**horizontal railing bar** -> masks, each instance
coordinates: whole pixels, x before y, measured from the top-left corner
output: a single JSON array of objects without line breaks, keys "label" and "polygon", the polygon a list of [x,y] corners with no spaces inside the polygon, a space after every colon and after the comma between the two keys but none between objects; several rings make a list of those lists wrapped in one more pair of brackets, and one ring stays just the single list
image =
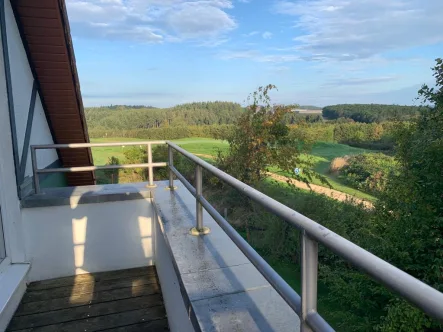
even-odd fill
[{"label": "horizontal railing bar", "polygon": [[124,146],[148,145],[155,145],[166,144],[166,141],[142,141],[138,142],[127,142],[113,143],[115,142],[107,143],[82,143],[62,144],[58,144],[36,145],[32,145],[36,149],[53,149],[76,148],[82,148],[101,147]]},{"label": "horizontal railing bar", "polygon": [[194,195],[196,198],[230,238],[252,263],[272,286],[282,297],[295,312],[299,314],[301,307],[301,298],[285,280],[260,256],[238,232],[231,226],[205,198]]},{"label": "horizontal railing bar", "polygon": [[307,321],[309,325],[314,331],[331,332],[335,331],[321,316],[318,312],[312,312],[307,315]]},{"label": "horizontal railing bar", "polygon": [[171,166],[168,167],[183,184],[194,197],[196,196],[196,190],[184,177],[175,167]]},{"label": "horizontal railing bar", "polygon": [[153,164],[145,163],[140,164],[118,165],[95,166],[75,167],[59,168],[37,169],[36,173],[40,174],[47,173],[62,173],[79,172],[92,171],[101,170],[124,169],[142,168],[157,167],[166,167],[168,163],[163,162],[159,163],[151,163]]},{"label": "horizontal railing bar", "polygon": [[171,142],[167,142],[168,145],[195,163],[201,166],[215,176],[233,187],[262,206],[269,211],[285,220],[297,228],[306,231],[309,235],[320,243],[334,252],[341,257],[377,280],[382,284],[393,290],[420,308],[429,315],[443,322],[443,294],[431,287],[346,239],[333,232],[307,217],[293,210],[281,203],[236,179]]}]

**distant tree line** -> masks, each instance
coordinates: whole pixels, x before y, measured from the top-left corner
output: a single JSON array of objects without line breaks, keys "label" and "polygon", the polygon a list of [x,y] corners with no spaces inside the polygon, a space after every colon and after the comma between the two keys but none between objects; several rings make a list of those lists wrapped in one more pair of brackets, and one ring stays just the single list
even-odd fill
[{"label": "distant tree line", "polygon": [[294,112],[289,112],[291,113],[286,114],[284,119],[287,125],[288,124],[292,124],[309,123],[319,123],[323,122],[323,118],[321,114],[302,114]]},{"label": "distant tree line", "polygon": [[92,109],[112,109],[117,110],[134,109],[153,109],[157,108],[153,106],[139,105],[112,105],[112,104],[108,106],[102,106]]},{"label": "distant tree line", "polygon": [[146,129],[132,129],[128,130],[108,129],[89,129],[89,136],[92,138],[120,137],[135,138],[147,140],[170,140],[183,138],[196,137],[220,139],[226,139],[234,129],[234,125],[211,125],[209,126],[187,126],[165,127]]},{"label": "distant tree line", "polygon": [[[84,109],[89,129],[94,130],[100,129],[107,130],[121,130],[148,129],[168,127],[200,126],[234,124],[245,110],[239,103],[216,101],[214,102],[197,102],[178,105],[170,108],[161,109],[150,106],[136,105],[114,105]],[[323,114],[302,114],[295,112],[291,112],[285,115],[284,120],[286,124],[294,125],[304,123],[321,123],[325,118],[338,123],[343,122],[378,123],[393,120],[410,120],[419,114],[420,107],[410,106],[367,104],[344,104],[323,107]],[[300,106],[300,108],[313,110],[320,109],[315,106]]]},{"label": "distant tree line", "polygon": [[421,107],[413,106],[387,105],[379,104],[341,104],[337,105],[325,106],[322,113],[324,118],[332,120],[342,118],[352,119],[357,122],[368,123],[380,122],[392,120],[410,120],[418,115]]},{"label": "distant tree line", "polygon": [[300,108],[298,109],[307,110],[322,110],[322,107],[315,106],[311,105],[303,105],[298,107]]},{"label": "distant tree line", "polygon": [[[289,126],[291,135],[304,142],[313,143],[318,141],[327,142],[336,142],[353,146],[374,150],[383,150],[388,151],[394,148],[393,134],[394,132],[394,123],[390,122],[368,124],[362,123],[344,123],[300,122]],[[182,138],[195,137],[222,139],[227,139],[235,129],[235,125],[231,124],[225,125],[191,126],[172,126],[155,128],[123,129],[89,128],[89,137],[94,138],[121,137],[136,138],[149,140],[154,139],[169,140]]]},{"label": "distant tree line", "polygon": [[192,126],[233,124],[239,117],[243,111],[243,109],[240,104],[229,102],[216,101],[214,102],[200,102],[178,105],[172,108],[160,109],[149,107],[138,108],[135,106],[130,107],[122,106],[115,106],[95,108],[86,108],[85,113],[89,129],[131,130],[136,129],[146,129],[176,126]]}]

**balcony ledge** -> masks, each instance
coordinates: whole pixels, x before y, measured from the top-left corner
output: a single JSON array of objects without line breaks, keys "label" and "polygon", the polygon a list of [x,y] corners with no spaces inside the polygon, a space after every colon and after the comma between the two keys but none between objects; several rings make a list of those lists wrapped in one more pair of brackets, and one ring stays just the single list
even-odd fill
[{"label": "balcony ledge", "polygon": [[[168,184],[164,182],[157,182],[158,186],[154,194],[154,205],[157,216],[157,221],[161,231],[156,233],[164,238],[168,250],[172,258],[173,264],[188,315],[196,331],[297,331],[301,328],[298,316],[271,286],[225,233],[210,215],[204,210],[204,225],[211,229],[210,234],[202,236],[194,236],[189,234],[189,230],[195,226],[195,199],[182,184],[176,181],[177,190],[173,191],[166,190]],[[172,331],[174,315],[168,312],[168,318]],[[166,291],[162,284],[167,312],[168,306]],[[161,283],[162,279],[161,269],[156,261]]]},{"label": "balcony ledge", "polygon": [[98,185],[60,188],[52,188],[46,189],[40,194],[34,194],[24,198],[21,202],[21,208],[32,208],[69,205],[88,204],[112,202],[121,201],[134,200],[142,198],[152,198],[152,188],[147,188],[148,182],[141,182],[143,183],[120,184]]},{"label": "balcony ledge", "polygon": [[0,331],[4,331],[19,304],[22,297],[26,289],[26,284],[25,282],[27,274],[30,268],[30,264],[11,264],[0,273]]}]

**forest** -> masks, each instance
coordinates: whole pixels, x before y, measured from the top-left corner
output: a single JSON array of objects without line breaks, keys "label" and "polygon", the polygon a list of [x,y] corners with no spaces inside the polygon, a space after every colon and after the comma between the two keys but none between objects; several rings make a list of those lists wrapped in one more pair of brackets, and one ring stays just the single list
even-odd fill
[{"label": "forest", "polygon": [[[86,108],[85,113],[89,129],[92,133],[99,131],[150,129],[173,127],[233,125],[245,110],[239,103],[216,101],[214,102],[197,102],[178,105],[170,108],[159,109],[151,106],[133,105],[116,105]],[[392,120],[400,120],[405,121],[416,117],[421,107],[409,106],[366,104],[344,104],[324,107],[323,114],[301,114],[294,112],[289,112],[284,116],[283,121],[290,125],[331,122],[340,124],[349,122],[368,123],[380,123]],[[299,106],[299,109],[316,110],[322,109],[315,106]]]},{"label": "forest", "polygon": [[157,107],[146,105],[112,105],[112,104],[108,106],[102,106],[95,108],[98,109],[110,109],[116,110],[135,109],[154,109]]},{"label": "forest", "polygon": [[90,108],[85,109],[86,120],[90,129],[130,130],[131,129],[146,129],[173,126],[208,125],[214,125],[233,124],[243,111],[243,109],[240,104],[229,102],[214,101],[216,102],[200,102],[178,105],[171,108],[162,109],[150,108],[135,108],[137,107],[125,108],[122,106],[114,108],[110,107]]},{"label": "forest", "polygon": [[415,106],[385,105],[381,104],[341,104],[328,106],[323,108],[323,117],[327,119],[333,120],[341,118],[350,119],[356,122],[370,123],[394,120],[410,120],[418,115],[421,107]]}]

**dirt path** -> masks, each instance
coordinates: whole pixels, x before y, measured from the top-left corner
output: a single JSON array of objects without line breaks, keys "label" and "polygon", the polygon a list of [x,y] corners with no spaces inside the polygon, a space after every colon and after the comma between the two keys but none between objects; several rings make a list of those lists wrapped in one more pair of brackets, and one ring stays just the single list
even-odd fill
[{"label": "dirt path", "polygon": [[193,154],[199,157],[201,157],[209,159],[215,159],[215,157],[211,155],[203,154]]},{"label": "dirt path", "polygon": [[[310,184],[310,187],[304,182],[293,179],[280,175],[273,173],[269,172],[266,174],[276,181],[287,183],[289,179],[289,181],[298,188],[306,190],[311,190],[314,192],[328,196],[339,201],[347,201],[357,205],[358,204],[363,204],[366,208],[371,209],[374,207],[370,201],[364,200],[348,194],[332,189],[318,185]],[[209,159],[214,159],[214,156],[209,155],[205,154],[195,154],[196,156],[203,157]]]},{"label": "dirt path", "polygon": [[306,190],[311,190],[314,192],[319,193],[340,201],[347,201],[351,202],[355,204],[363,204],[367,208],[371,209],[375,206],[370,202],[339,191],[314,184],[310,184],[310,188],[306,183],[280,175],[274,173],[268,172],[267,175],[274,179],[278,181],[287,183],[289,181],[298,188]]}]

